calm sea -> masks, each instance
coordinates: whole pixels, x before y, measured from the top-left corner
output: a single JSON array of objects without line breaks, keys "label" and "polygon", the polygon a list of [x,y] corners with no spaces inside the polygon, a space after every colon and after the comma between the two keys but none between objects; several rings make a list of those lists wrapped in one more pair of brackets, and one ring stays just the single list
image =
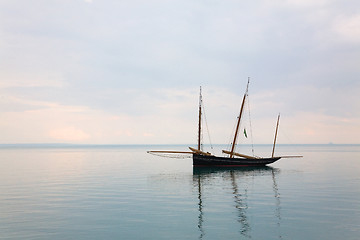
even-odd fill
[{"label": "calm sea", "polygon": [[[191,158],[179,159],[159,157],[147,154],[145,150],[186,150],[186,146],[54,146],[2,145],[0,149],[0,239],[87,239],[261,239],[360,239],[360,145],[280,145],[277,149],[277,155],[301,154],[304,158],[282,159],[266,168],[220,169],[193,169]],[[270,156],[271,146],[255,146],[256,154]],[[222,146],[216,146],[214,151],[220,151]]]}]

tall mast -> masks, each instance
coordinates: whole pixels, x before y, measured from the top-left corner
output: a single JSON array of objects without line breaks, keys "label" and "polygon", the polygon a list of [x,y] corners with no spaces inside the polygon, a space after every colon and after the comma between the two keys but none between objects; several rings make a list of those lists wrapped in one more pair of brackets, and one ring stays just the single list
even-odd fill
[{"label": "tall mast", "polygon": [[199,104],[199,115],[198,130],[198,150],[201,151],[201,124],[202,108],[201,110],[202,102],[201,87],[200,85],[200,89]]},{"label": "tall mast", "polygon": [[275,146],[276,142],[278,129],[279,123],[280,114],[279,114],[277,119],[277,123],[276,128],[274,140],[272,153],[272,157],[274,157]]},{"label": "tall mast", "polygon": [[230,158],[233,158],[233,155],[237,139],[239,127],[240,125],[241,118],[243,111],[244,106],[247,94],[248,94],[248,90],[249,82],[250,78],[248,78],[248,81],[246,91],[243,97],[242,105],[241,106],[240,113],[238,119],[235,133],[230,153]]}]

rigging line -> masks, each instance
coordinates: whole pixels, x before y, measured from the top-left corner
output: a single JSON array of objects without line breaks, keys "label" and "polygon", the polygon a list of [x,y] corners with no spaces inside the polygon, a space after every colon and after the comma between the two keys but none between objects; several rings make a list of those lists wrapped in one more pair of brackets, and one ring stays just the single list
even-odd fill
[{"label": "rigging line", "polygon": [[211,142],[210,132],[209,130],[206,116],[204,103],[202,101],[203,113],[204,117],[207,131],[208,135],[207,133],[209,140],[211,149],[213,149],[212,140]]},{"label": "rigging line", "polygon": [[253,156],[255,156],[254,149],[253,138],[253,134],[251,121],[250,106],[250,101],[249,96],[247,96],[248,104],[249,120],[250,130],[251,140],[252,152]]},{"label": "rigging line", "polygon": [[295,143],[292,140],[289,136],[286,131],[287,129],[282,128],[282,131],[279,131],[278,136],[279,134],[281,139],[281,137],[285,137],[286,138],[286,142],[288,142],[288,144],[292,145],[292,148],[297,149],[299,152],[300,150],[299,145]]}]

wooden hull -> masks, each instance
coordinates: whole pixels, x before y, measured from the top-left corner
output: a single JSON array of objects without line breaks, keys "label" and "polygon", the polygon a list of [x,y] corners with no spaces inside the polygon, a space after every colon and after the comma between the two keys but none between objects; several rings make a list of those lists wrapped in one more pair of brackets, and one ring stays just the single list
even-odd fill
[{"label": "wooden hull", "polygon": [[209,156],[197,154],[193,154],[193,166],[198,167],[207,167],[211,166],[216,167],[239,167],[260,166],[264,166],[268,164],[270,164],[280,159],[282,157],[262,158],[253,159],[241,158],[231,158],[227,157]]}]

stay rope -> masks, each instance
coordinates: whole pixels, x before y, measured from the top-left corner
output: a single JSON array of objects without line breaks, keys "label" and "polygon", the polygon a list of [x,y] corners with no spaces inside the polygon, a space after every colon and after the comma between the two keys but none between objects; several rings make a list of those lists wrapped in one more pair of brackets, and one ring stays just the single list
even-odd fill
[{"label": "stay rope", "polygon": [[203,113],[205,121],[207,133],[208,136],[211,149],[213,149],[212,140],[211,142],[210,132],[208,126],[207,120],[205,112],[205,107],[203,101],[202,104]]},{"label": "stay rope", "polygon": [[250,133],[251,139],[252,153],[254,157],[255,155],[254,150],[253,137],[252,126],[251,121],[250,106],[250,101],[249,96],[247,96],[248,108],[249,115],[249,119]]}]

